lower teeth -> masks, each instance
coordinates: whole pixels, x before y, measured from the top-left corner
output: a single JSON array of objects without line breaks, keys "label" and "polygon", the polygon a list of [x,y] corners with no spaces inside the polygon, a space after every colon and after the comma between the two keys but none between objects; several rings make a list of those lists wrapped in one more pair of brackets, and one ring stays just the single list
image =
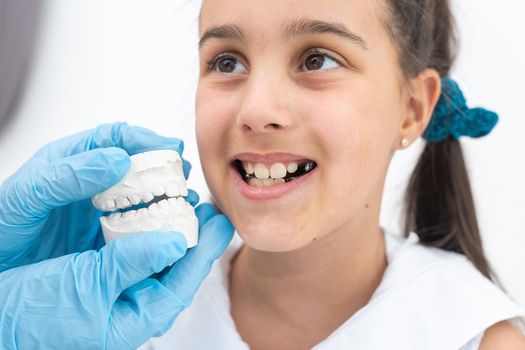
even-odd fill
[{"label": "lower teeth", "polygon": [[254,186],[261,187],[270,186],[278,184],[284,184],[286,181],[283,179],[273,179],[269,178],[265,179],[252,178],[248,180],[248,184]]}]

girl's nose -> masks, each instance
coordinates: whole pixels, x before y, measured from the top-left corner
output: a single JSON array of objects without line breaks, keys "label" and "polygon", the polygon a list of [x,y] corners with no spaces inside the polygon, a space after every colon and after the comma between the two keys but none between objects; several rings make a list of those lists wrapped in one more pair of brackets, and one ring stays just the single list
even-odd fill
[{"label": "girl's nose", "polygon": [[291,99],[291,94],[286,92],[286,87],[276,79],[264,78],[259,80],[254,79],[246,86],[241,105],[237,118],[237,124],[241,126],[244,130],[258,134],[290,128],[293,124],[293,113]]}]

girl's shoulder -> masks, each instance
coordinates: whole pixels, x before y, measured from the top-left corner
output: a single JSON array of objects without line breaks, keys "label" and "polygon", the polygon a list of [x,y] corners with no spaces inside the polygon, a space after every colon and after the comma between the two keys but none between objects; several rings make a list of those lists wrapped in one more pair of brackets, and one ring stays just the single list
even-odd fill
[{"label": "girl's shoulder", "polygon": [[[417,234],[412,232],[406,238],[385,229],[385,239],[388,263],[388,267],[383,278],[383,282],[381,287],[386,287],[391,288],[396,285],[404,284],[427,274],[435,274],[442,272],[452,276],[469,278],[463,283],[456,284],[450,287],[454,288],[467,284],[466,282],[476,282],[475,284],[481,283],[499,290],[494,283],[484,276],[465,255],[451,251],[425,245],[421,243]],[[381,292],[383,288],[380,288],[377,293]]]},{"label": "girl's shoulder", "polygon": [[[396,348],[413,349],[459,349],[491,326],[500,321],[512,319],[517,326],[522,327],[525,309],[515,302],[491,281],[482,275],[466,257],[460,254],[422,245],[415,233],[411,233],[407,238],[385,231],[388,266],[381,282],[367,305],[357,312],[321,346],[314,349],[362,348],[379,349],[394,343]],[[364,336],[374,329],[382,335],[377,337]]]},{"label": "girl's shoulder", "polygon": [[[373,295],[372,299],[379,297],[384,293],[392,293],[404,291],[416,292],[427,298],[433,297],[451,305],[460,304],[459,309],[480,309],[479,313],[490,314],[499,310],[507,310],[508,314],[519,313],[515,316],[525,316],[525,309],[516,302],[492,281],[483,275],[465,255],[458,253],[424,245],[420,241],[416,233],[411,232],[407,238],[386,231],[386,240],[389,263],[380,285]],[[503,316],[506,312],[500,312]]]}]

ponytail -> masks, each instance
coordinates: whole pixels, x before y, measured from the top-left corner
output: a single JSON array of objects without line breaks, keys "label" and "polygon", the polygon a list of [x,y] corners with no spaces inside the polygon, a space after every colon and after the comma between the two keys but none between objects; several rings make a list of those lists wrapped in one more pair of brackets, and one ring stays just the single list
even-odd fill
[{"label": "ponytail", "polygon": [[495,276],[484,254],[478,226],[475,207],[461,145],[457,139],[449,138],[443,141],[434,143],[427,143],[410,178],[404,200],[405,208],[404,235],[407,236],[412,231],[417,233],[422,244],[460,253],[465,255],[483,275],[490,279]]},{"label": "ponytail", "polygon": [[[492,270],[485,256],[479,231],[471,188],[460,142],[455,137],[449,137],[437,142],[428,142],[425,147],[410,178],[405,197],[404,235],[408,236],[410,232],[415,232],[419,237],[422,244],[464,254],[483,275],[501,285]],[[396,47],[400,66],[406,78],[413,78],[425,69],[434,68],[442,78],[448,77],[455,58],[457,43],[454,27],[454,20],[448,0],[387,0],[385,8],[385,25]]]}]

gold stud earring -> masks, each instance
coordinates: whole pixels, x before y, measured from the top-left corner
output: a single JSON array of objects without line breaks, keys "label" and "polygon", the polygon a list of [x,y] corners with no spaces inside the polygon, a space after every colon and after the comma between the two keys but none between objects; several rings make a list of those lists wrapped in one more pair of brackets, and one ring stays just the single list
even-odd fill
[{"label": "gold stud earring", "polygon": [[401,141],[401,146],[404,148],[406,148],[410,143],[408,139],[407,138],[403,138]]}]

